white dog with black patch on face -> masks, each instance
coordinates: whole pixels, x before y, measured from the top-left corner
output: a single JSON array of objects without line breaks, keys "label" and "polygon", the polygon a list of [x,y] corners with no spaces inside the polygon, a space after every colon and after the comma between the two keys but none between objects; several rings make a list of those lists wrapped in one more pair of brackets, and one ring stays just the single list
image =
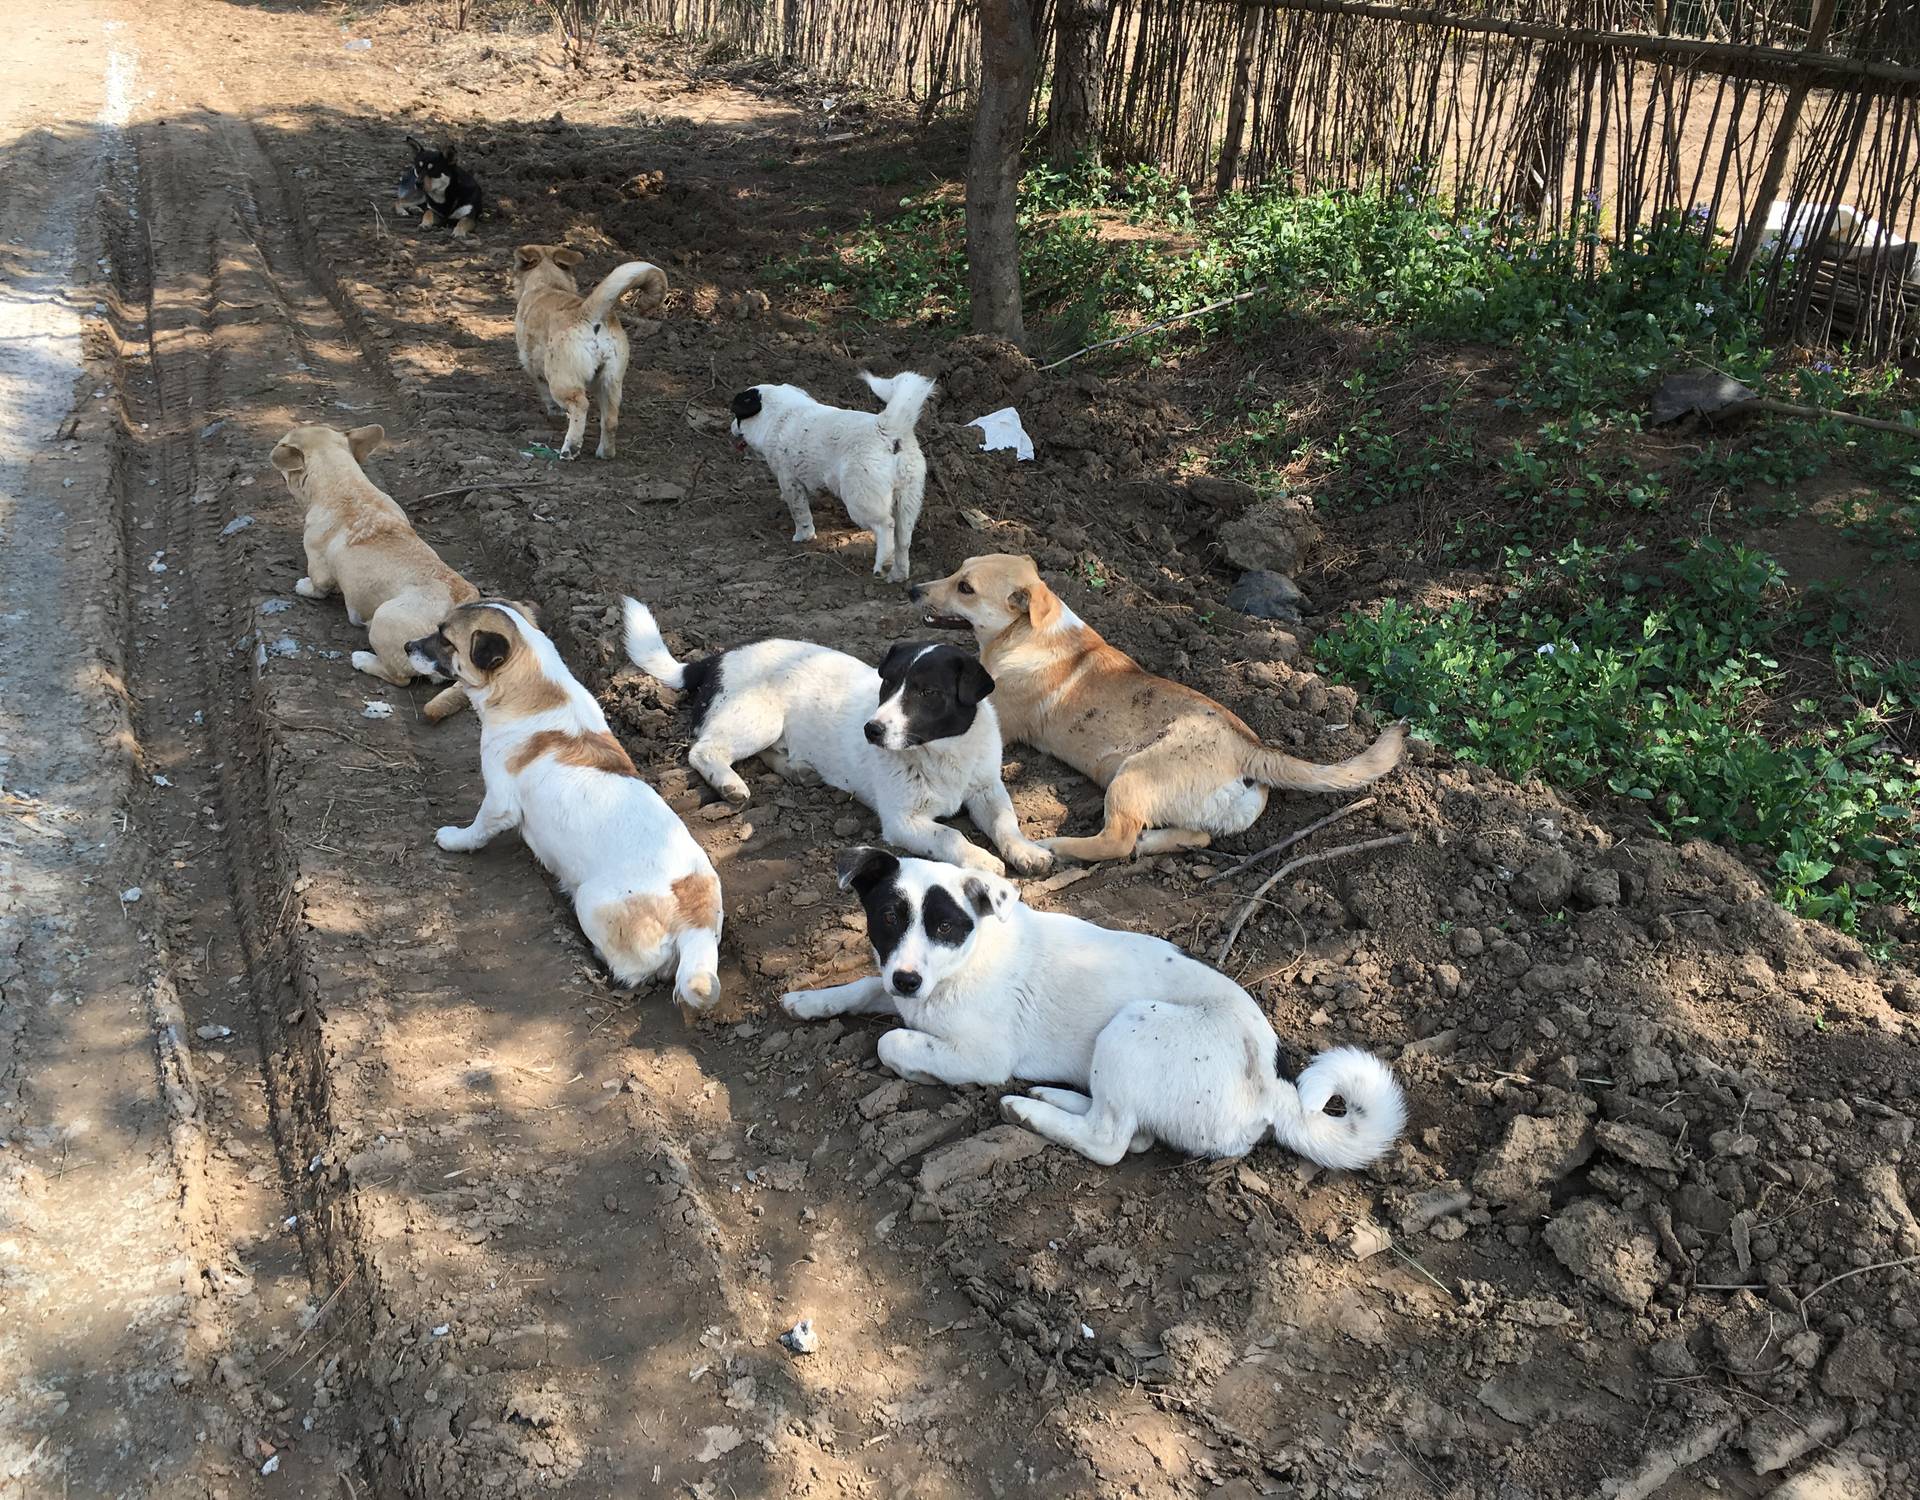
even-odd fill
[{"label": "white dog with black patch on face", "polygon": [[1002,778],[1002,740],[989,696],[993,681],[973,656],[943,644],[903,643],[893,646],[878,671],[848,654],[808,642],[771,639],[684,664],[671,655],[647,606],[625,599],[627,655],[642,670],[680,693],[695,722],[690,761],[708,784],[734,804],[748,801],[750,790],[732,766],[755,755],[783,778],[813,776],[855,797],[879,815],[883,837],[903,848],[1001,875],[1004,864],[938,820],[965,810],[1017,871],[1031,875],[1049,867],[1051,855],[1023,835]]},{"label": "white dog with black patch on face", "polygon": [[[1161,939],[1099,927],[1073,916],[1032,911],[1004,879],[858,847],[837,861],[841,886],[859,894],[879,974],[852,983],[782,996],[786,1013],[805,1020],[865,1011],[897,1014],[905,1024],[882,1035],[877,1049],[883,1065],[912,1082],[997,1085],[1016,1079],[1065,1085],[1002,1098],[1002,1115],[1105,1166],[1158,1142],[1210,1158],[1243,1156],[1271,1132],[1281,1143],[1325,1167],[1359,1169],[1385,1154],[1406,1122],[1403,1094],[1384,1062],[1357,1047],[1337,1047],[1315,1056],[1292,1082],[1286,1078],[1278,1039],[1259,1005],[1240,986]],[[1344,1115],[1326,1112],[1335,1096],[1344,1101]]]},{"label": "white dog with black patch on face", "polygon": [[886,405],[878,414],[827,406],[792,385],[758,385],[736,393],[731,402],[733,436],[768,464],[795,523],[795,544],[815,538],[809,494],[822,488],[840,498],[855,525],[873,531],[876,549],[873,572],[904,583],[910,575],[909,550],[925,492],[926,463],[913,429],[936,382],[911,371],[884,379],[862,371],[859,376]]}]

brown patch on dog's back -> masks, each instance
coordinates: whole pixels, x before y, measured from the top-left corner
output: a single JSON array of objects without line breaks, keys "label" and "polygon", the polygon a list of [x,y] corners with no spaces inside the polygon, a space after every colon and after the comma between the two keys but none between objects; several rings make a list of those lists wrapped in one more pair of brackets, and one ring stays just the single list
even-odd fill
[{"label": "brown patch on dog's back", "polygon": [[611,733],[600,731],[585,733],[557,730],[542,730],[533,734],[513,753],[508,762],[508,770],[516,775],[539,758],[550,756],[561,764],[599,770],[610,774],[638,778],[639,774],[627,752]]},{"label": "brown patch on dog's back", "polygon": [[657,948],[667,937],[675,917],[674,905],[664,897],[644,893],[628,896],[617,904],[607,922],[609,939],[622,952],[643,953]]},{"label": "brown patch on dog's back", "polygon": [[673,882],[671,888],[676,909],[675,930],[697,929],[712,930],[718,927],[721,894],[718,880],[713,875],[696,873],[684,876]]}]

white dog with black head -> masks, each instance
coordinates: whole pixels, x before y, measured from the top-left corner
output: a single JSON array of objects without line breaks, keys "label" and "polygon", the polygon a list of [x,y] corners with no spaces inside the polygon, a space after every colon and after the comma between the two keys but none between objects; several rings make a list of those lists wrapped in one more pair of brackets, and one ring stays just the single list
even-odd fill
[{"label": "white dog with black head", "polygon": [[[1005,879],[868,848],[854,848],[838,858],[840,885],[858,893],[879,973],[853,983],[783,995],[782,1007],[795,1018],[814,1019],[863,1011],[897,1014],[905,1025],[882,1034],[877,1048],[883,1065],[912,1082],[1000,1085],[1016,1079],[1056,1085],[1002,1098],[1002,1115],[1105,1166],[1158,1142],[1209,1158],[1242,1156],[1269,1135],[1326,1168],[1360,1168],[1384,1155],[1405,1125],[1405,1098],[1387,1066],[1367,1051],[1343,1046],[1320,1053],[1290,1082],[1276,1034],[1256,1001],[1231,980],[1158,938],[1107,929],[1068,915],[1033,911]],[[1345,1113],[1327,1112],[1337,1096]]]},{"label": "white dog with black head", "polygon": [[749,449],[769,465],[795,524],[794,543],[812,540],[816,534],[810,503],[811,492],[824,489],[842,500],[854,525],[873,531],[876,549],[873,572],[902,583],[910,576],[910,545],[923,500],[927,466],[913,429],[936,382],[912,371],[884,379],[862,371],[859,376],[886,405],[878,414],[828,406],[794,385],[772,384],[751,387],[733,395],[731,431],[739,447]]},{"label": "white dog with black head", "polygon": [[626,653],[637,667],[679,692],[693,719],[692,765],[713,788],[734,804],[749,800],[750,790],[733,765],[755,755],[783,778],[820,780],[855,797],[880,816],[882,836],[902,848],[1000,875],[1007,866],[939,820],[965,811],[1017,872],[1031,875],[1049,868],[1053,856],[1023,834],[1002,778],[1003,744],[990,696],[994,681],[973,655],[944,644],[898,643],[889,650],[878,671],[851,655],[809,642],[775,638],[684,664],[671,655],[647,606],[625,599]]}]

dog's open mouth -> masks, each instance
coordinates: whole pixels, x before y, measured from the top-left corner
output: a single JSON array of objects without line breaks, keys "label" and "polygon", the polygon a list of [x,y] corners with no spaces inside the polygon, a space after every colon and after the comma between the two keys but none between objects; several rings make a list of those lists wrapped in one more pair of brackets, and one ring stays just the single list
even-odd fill
[{"label": "dog's open mouth", "polygon": [[928,611],[923,614],[924,623],[933,628],[952,630],[968,630],[972,628],[970,622],[961,617]]}]

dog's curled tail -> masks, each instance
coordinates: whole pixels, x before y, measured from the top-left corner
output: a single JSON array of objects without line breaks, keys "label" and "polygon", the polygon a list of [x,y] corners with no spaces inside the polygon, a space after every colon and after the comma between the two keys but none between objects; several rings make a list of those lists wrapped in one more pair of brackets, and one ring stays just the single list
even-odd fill
[{"label": "dog's curled tail", "polygon": [[[1376,1056],[1357,1047],[1341,1046],[1316,1055],[1291,1086],[1279,1079],[1273,1111],[1273,1126],[1277,1140],[1304,1157],[1328,1168],[1357,1169],[1374,1162],[1390,1148],[1405,1125],[1406,1109],[1403,1093],[1388,1067]],[[1345,1102],[1344,1116],[1327,1114],[1326,1105],[1337,1095]]]},{"label": "dog's curled tail", "polygon": [[1389,726],[1366,750],[1347,760],[1328,765],[1305,761],[1256,741],[1249,742],[1241,773],[1266,786],[1288,790],[1325,793],[1353,790],[1376,781],[1394,769],[1403,758],[1407,726],[1402,722]]},{"label": "dog's curled tail", "polygon": [[886,403],[877,420],[878,429],[897,445],[911,438],[925,404],[935,387],[935,379],[910,371],[883,379],[863,370],[860,377],[874,394]]},{"label": "dog's curled tail", "polygon": [[635,261],[622,264],[609,273],[583,300],[583,313],[597,322],[605,319],[622,296],[637,285],[644,286],[644,300],[635,304],[636,311],[645,312],[659,305],[665,298],[669,284],[664,271],[649,262]]},{"label": "dog's curled tail", "polygon": [[687,667],[669,652],[652,613],[645,605],[629,596],[623,596],[625,650],[630,661],[652,677],[678,692],[684,687]]}]

